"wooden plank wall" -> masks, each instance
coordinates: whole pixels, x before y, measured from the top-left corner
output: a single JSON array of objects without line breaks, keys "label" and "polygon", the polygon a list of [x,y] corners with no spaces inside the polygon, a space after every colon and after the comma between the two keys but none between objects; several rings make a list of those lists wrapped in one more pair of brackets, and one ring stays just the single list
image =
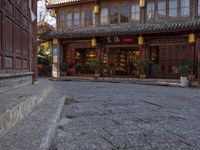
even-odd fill
[{"label": "wooden plank wall", "polygon": [[2,68],[2,1],[0,1],[0,71]]},{"label": "wooden plank wall", "polygon": [[200,39],[198,39],[197,42],[196,49],[197,63],[197,76],[200,81]]},{"label": "wooden plank wall", "polygon": [[[2,3],[4,3],[1,10],[0,11],[1,20],[0,25],[0,35],[1,39],[0,46],[0,65],[1,70],[8,72],[19,71],[17,72],[24,71],[31,71],[31,65],[32,47],[30,47],[30,44],[33,38],[31,38],[32,36],[30,31],[34,32],[34,28],[30,28],[32,24],[30,18],[30,13],[28,4],[29,0],[1,0]],[[34,7],[36,7],[37,2],[36,0],[33,4]],[[36,44],[35,42],[34,45]]]}]

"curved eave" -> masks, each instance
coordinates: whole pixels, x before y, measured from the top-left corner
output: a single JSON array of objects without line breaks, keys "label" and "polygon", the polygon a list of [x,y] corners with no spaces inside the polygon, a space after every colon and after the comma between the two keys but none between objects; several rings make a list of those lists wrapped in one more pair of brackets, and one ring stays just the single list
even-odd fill
[{"label": "curved eave", "polygon": [[61,2],[53,4],[47,4],[46,7],[47,9],[51,9],[61,7],[67,6],[80,4],[85,3],[91,2],[95,2],[98,0],[73,0],[75,1]]},{"label": "curved eave", "polygon": [[135,35],[144,34],[164,33],[175,32],[190,31],[199,30],[200,28],[200,20],[192,20],[190,21],[186,21],[170,23],[153,24],[139,25],[137,26],[133,25],[128,26],[108,27],[98,27],[90,29],[82,29],[72,31],[58,32],[52,32],[45,34],[41,35],[40,38],[43,39],[47,40],[55,38],[68,38],[87,37],[95,37],[110,36],[114,35],[135,34]]}]

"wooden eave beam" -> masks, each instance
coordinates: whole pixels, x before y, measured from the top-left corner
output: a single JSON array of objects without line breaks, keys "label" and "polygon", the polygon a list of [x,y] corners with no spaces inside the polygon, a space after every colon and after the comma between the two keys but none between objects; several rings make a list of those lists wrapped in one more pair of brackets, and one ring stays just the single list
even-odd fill
[{"label": "wooden eave beam", "polygon": [[66,3],[68,2],[64,3],[56,4],[49,5],[46,5],[46,8],[49,9],[61,7],[75,5],[87,3],[93,2],[97,2],[99,0],[84,0],[84,1],[70,2]]}]

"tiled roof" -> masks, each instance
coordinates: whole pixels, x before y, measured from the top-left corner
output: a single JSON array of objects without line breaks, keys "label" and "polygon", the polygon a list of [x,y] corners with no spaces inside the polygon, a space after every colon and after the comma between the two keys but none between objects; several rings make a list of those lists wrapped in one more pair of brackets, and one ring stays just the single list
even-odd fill
[{"label": "tiled roof", "polygon": [[48,5],[56,5],[68,3],[77,2],[82,0],[48,0]]},{"label": "tiled roof", "polygon": [[191,30],[200,29],[200,19],[195,19],[197,20],[180,21],[171,23],[160,23],[154,24],[134,25],[125,26],[105,27],[99,27],[87,29],[80,29],[72,31],[52,32],[41,36],[42,39],[61,38],[81,37],[87,37],[102,36],[117,35],[122,34],[120,35],[127,34],[138,34],[157,33],[164,32],[183,31],[187,31]]}]

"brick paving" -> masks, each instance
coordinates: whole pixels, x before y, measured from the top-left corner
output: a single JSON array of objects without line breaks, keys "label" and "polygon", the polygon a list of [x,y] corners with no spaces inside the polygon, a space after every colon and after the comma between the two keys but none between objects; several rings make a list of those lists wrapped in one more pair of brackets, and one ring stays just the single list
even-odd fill
[{"label": "brick paving", "polygon": [[72,97],[78,102],[71,105],[66,105],[64,108],[59,125],[54,138],[51,149],[54,150],[111,150],[200,150],[200,90],[196,89],[169,87],[165,87],[142,85],[115,83],[72,82],[55,82],[60,88],[63,91],[67,94],[69,98]]}]

